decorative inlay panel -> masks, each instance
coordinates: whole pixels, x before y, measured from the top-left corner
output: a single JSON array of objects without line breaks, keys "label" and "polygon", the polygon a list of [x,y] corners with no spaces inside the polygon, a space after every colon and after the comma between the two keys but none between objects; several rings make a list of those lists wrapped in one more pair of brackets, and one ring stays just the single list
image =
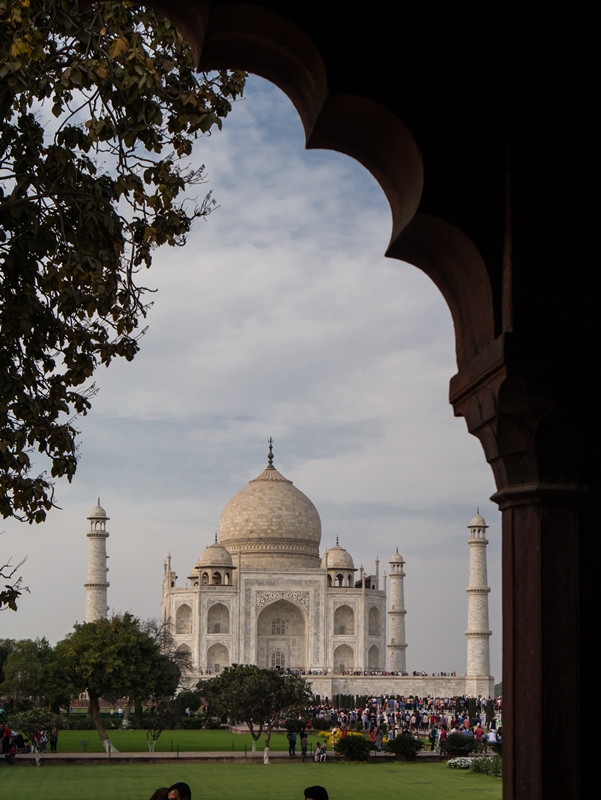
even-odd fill
[{"label": "decorative inlay panel", "polygon": [[256,609],[259,610],[267,604],[280,599],[286,599],[301,606],[308,614],[309,610],[309,593],[301,591],[260,591],[256,593]]}]

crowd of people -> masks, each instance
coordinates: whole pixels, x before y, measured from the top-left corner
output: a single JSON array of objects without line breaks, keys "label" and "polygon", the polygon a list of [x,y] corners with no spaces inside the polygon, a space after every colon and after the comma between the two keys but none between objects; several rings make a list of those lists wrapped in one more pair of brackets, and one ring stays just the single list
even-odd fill
[{"label": "crowd of people", "polygon": [[309,707],[307,711],[309,718],[306,726],[308,730],[321,730],[326,727],[341,736],[346,736],[349,731],[360,731],[368,735],[376,750],[381,750],[384,741],[391,741],[402,733],[417,738],[428,737],[432,751],[443,749],[443,743],[450,734],[456,733],[475,738],[477,752],[488,753],[488,747],[501,741],[502,731],[500,724],[502,709],[502,697],[495,700],[479,697],[446,698],[389,696],[364,698],[364,703],[351,708],[340,708],[330,703],[326,703]]}]

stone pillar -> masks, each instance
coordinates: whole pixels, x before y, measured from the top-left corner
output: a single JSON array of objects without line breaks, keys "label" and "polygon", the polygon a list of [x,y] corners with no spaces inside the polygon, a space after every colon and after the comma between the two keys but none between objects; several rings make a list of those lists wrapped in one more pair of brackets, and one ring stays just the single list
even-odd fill
[{"label": "stone pillar", "polygon": [[[480,516],[479,511],[469,524],[470,536],[468,542],[470,549],[469,574],[469,585],[466,591],[468,595],[468,621],[466,634],[467,640],[467,676],[481,679],[490,677],[490,655],[489,638],[492,634],[489,629],[488,596],[490,589],[487,585],[487,572],[486,549],[488,542],[486,535],[487,526],[484,519]],[[476,687],[473,692],[468,689],[469,693],[478,694]]]},{"label": "stone pillar", "polygon": [[106,540],[110,534],[106,531],[106,522],[108,518],[98,499],[98,504],[91,512],[89,517],[90,523],[90,529],[87,535],[89,542],[88,567],[87,580],[84,585],[86,589],[86,606],[85,621],[90,622],[107,617],[107,591],[109,584],[107,580],[108,569],[107,565]]},{"label": "stone pillar", "polygon": [[388,661],[387,670],[392,671],[406,672],[406,651],[407,645],[405,639],[405,619],[406,611],[404,605],[404,580],[405,574],[403,570],[404,561],[398,552],[398,547],[395,554],[390,561],[390,571],[388,577],[390,585],[389,632],[388,655]]}]

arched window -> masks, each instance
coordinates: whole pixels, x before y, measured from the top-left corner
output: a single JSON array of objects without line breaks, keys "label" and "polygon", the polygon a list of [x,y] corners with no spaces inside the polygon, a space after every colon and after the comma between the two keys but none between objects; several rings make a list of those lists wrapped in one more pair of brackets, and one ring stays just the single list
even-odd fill
[{"label": "arched window", "polygon": [[[286,625],[285,620],[278,617],[272,621],[272,635],[286,635]],[[279,652],[278,650],[274,652]]]},{"label": "arched window", "polygon": [[343,605],[335,610],[334,617],[334,635],[354,635],[355,631],[355,617],[353,609],[347,605]]},{"label": "arched window", "polygon": [[212,576],[212,585],[221,585],[221,573],[219,572],[214,572]]},{"label": "arched window", "polygon": [[374,606],[370,609],[368,619],[368,630],[370,636],[381,636],[380,613],[378,608]]},{"label": "arched window", "polygon": [[352,574],[349,574],[347,578],[347,583],[348,587],[353,587],[353,578]]},{"label": "arched window", "polygon": [[208,585],[209,583],[209,574],[206,572],[205,571],[202,575],[202,585]]},{"label": "arched window", "polygon": [[344,585],[344,576],[341,574],[337,574],[336,577],[336,586],[343,587]]},{"label": "arched window", "polygon": [[192,632],[192,610],[188,605],[184,604],[176,610],[176,634],[188,634]]},{"label": "arched window", "polygon": [[218,603],[211,606],[209,609],[207,617],[207,633],[212,634],[225,634],[229,633],[229,610],[224,604]]},{"label": "arched window", "polygon": [[271,655],[271,668],[277,668],[284,669],[286,665],[285,653],[281,650],[274,650]]},{"label": "arched window", "polygon": [[332,576],[329,574],[328,573],[327,580],[328,587],[332,587]]},{"label": "arched window", "polygon": [[377,646],[373,645],[369,650],[368,655],[368,668],[371,670],[377,670],[381,668],[380,663],[380,651]]}]

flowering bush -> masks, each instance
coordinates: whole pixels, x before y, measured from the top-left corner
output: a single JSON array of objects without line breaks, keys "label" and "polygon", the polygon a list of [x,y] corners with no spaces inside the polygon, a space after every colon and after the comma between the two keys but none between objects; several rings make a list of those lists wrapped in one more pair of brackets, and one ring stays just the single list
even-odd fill
[{"label": "flowering bush", "polygon": [[491,758],[487,757],[477,757],[471,759],[471,768],[473,772],[490,775],[496,777],[502,777],[502,758],[497,755]]},{"label": "flowering bush", "polygon": [[448,767],[455,769],[471,769],[472,760],[471,758],[463,757],[456,757],[458,758],[453,758],[448,761]]}]

